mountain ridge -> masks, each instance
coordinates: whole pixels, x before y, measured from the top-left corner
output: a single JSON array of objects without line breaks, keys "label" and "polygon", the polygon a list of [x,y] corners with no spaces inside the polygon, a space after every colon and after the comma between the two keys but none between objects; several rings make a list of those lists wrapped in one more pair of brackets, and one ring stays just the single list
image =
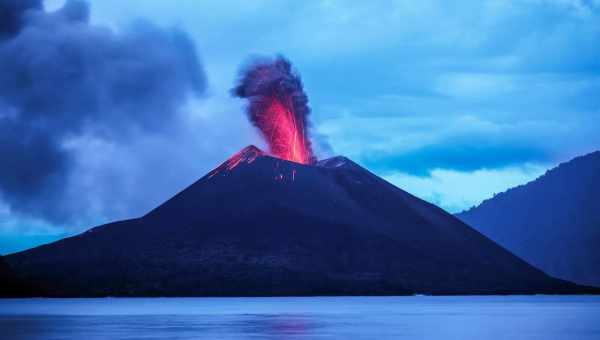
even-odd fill
[{"label": "mountain ridge", "polygon": [[600,215],[597,202],[597,194],[600,189],[600,151],[596,151],[559,164],[531,182],[510,189],[484,201],[479,205],[456,215],[465,222],[529,262],[554,276],[584,284],[600,286],[600,256],[595,246],[600,240]]}]

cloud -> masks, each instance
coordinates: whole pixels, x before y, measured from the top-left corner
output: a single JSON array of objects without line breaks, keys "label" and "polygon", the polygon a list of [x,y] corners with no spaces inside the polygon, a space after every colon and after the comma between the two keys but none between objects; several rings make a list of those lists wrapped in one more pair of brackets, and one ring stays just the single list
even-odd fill
[{"label": "cloud", "polygon": [[526,183],[542,175],[548,166],[530,164],[493,169],[484,169],[472,171],[460,171],[444,169],[437,169],[433,170],[425,176],[416,176],[401,172],[389,173],[383,177],[394,184],[423,199],[439,206],[452,213],[456,213],[480,203],[484,200],[511,187]]},{"label": "cloud", "polygon": [[[4,36],[0,43],[0,154],[4,164],[0,169],[0,192],[2,200],[10,207],[11,212],[62,223],[70,219],[78,213],[62,200],[74,169],[80,159],[72,142],[86,138],[108,141],[118,144],[133,143],[138,136],[146,134],[166,134],[174,132],[179,123],[179,110],[191,96],[200,96],[206,89],[206,79],[192,40],[183,32],[173,29],[162,29],[148,22],[139,22],[121,32],[89,24],[89,6],[85,1],[69,0],[58,11],[44,12],[39,1],[26,1],[0,0],[2,23],[0,29]],[[105,161],[122,162],[119,158]]]},{"label": "cloud", "polygon": [[39,10],[43,7],[41,1],[37,0],[4,0],[0,2],[0,39],[10,38],[19,32],[23,28],[27,13],[32,10]]},{"label": "cloud", "polygon": [[447,144],[437,144],[427,146],[401,154],[371,159],[367,159],[365,163],[368,167],[384,173],[391,170],[402,171],[417,176],[426,176],[434,169],[451,169],[459,171],[471,171],[488,168],[500,168],[508,166],[512,166],[534,161],[543,162],[548,158],[543,149],[518,144],[510,145],[491,145],[485,141],[470,140],[461,142],[455,142],[447,141]]},{"label": "cloud", "polygon": [[240,103],[229,101],[229,94],[225,93],[221,95],[189,101],[182,109],[182,115],[169,130],[162,133],[137,133],[135,137],[127,141],[105,139],[87,135],[71,140],[69,146],[77,156],[73,169],[67,181],[68,185],[64,191],[62,204],[77,212],[66,227],[72,230],[110,221],[141,216],[165,201],[197,180],[239,150],[249,144],[255,144],[263,148],[258,134],[243,116],[243,109]]},{"label": "cloud", "polygon": [[[535,121],[520,121],[505,123],[484,120],[476,114],[444,117],[431,116],[417,117],[342,117],[328,120],[321,124],[320,132],[329,136],[336,152],[344,154],[358,161],[372,170],[382,174],[392,171],[401,171],[420,176],[427,175],[431,170],[440,168],[467,171],[488,168],[500,168],[527,163],[551,163],[555,161],[554,154],[559,149],[565,149],[568,144],[582,142],[572,138],[567,141],[556,136],[567,137],[574,128],[568,124],[552,121],[543,122]],[[589,130],[585,134],[593,137],[593,132]],[[347,131],[353,131],[349,137]]]}]

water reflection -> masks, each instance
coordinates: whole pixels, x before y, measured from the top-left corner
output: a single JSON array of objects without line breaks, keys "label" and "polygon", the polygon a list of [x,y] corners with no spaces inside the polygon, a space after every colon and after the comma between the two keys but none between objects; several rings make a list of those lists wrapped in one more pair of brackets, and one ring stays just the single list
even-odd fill
[{"label": "water reflection", "polygon": [[249,315],[246,319],[240,322],[239,327],[242,334],[259,336],[266,339],[297,339],[316,334],[318,326],[317,322],[306,316],[280,315]]},{"label": "water reflection", "polygon": [[600,338],[600,325],[597,321],[600,314],[600,297],[550,297],[544,296],[522,297],[422,297],[292,298],[220,299],[65,299],[0,300],[0,339],[21,340],[84,340],[125,339],[129,340],[182,339],[265,339],[269,340],[322,339],[503,339],[564,339],[595,340]]},{"label": "water reflection", "polygon": [[0,338],[15,340],[46,339],[90,340],[101,339],[240,339],[276,339],[287,340],[313,338],[319,329],[318,323],[306,316],[292,315],[243,315],[231,317],[201,315],[191,316],[162,315],[140,316],[60,316],[39,315],[35,316],[0,316]]}]

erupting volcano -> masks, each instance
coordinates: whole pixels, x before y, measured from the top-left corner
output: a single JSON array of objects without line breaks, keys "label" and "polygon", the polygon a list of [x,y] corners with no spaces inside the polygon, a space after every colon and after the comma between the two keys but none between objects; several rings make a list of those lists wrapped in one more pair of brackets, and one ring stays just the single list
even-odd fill
[{"label": "erupting volcano", "polygon": [[290,62],[282,57],[278,57],[273,60],[262,60],[254,63],[242,72],[239,83],[232,91],[235,96],[249,99],[247,113],[250,120],[259,130],[268,143],[271,154],[279,158],[303,164],[311,164],[316,161],[308,135],[308,116],[310,112],[308,105],[308,98],[304,92],[301,80],[298,74],[293,70]]},{"label": "erupting volcano", "polygon": [[430,294],[571,293],[586,291],[581,287],[551,278],[516,257],[444,211],[395,187],[348,159],[340,156],[306,165],[270,156],[256,147],[248,146],[211,172],[166,202],[142,217],[96,227],[80,235],[9,256],[4,259],[18,279],[30,284],[45,296],[251,296],[298,295],[379,295]]},{"label": "erupting volcano", "polygon": [[82,234],[5,257],[7,275],[27,284],[44,296],[266,296],[289,295],[384,295],[425,294],[578,293],[590,290],[548,276],[515,256],[441,209],[398,188],[344,157],[340,156],[316,162],[307,133],[309,109],[300,79],[286,59],[278,58],[270,61],[257,62],[245,70],[233,93],[249,100],[248,116],[267,141],[271,155],[253,146],[246,147],[190,186],[142,217],[116,222],[93,228]]}]

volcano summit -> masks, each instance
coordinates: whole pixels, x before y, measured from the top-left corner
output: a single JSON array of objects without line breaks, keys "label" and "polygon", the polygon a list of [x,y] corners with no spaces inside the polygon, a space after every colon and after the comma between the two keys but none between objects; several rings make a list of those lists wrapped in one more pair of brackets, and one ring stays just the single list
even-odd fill
[{"label": "volcano summit", "polygon": [[269,156],[250,145],[202,178],[163,204],[142,217],[103,225],[76,236],[5,257],[12,270],[23,280],[39,288],[44,296],[223,296],[324,295],[436,294],[551,293],[571,293],[580,291],[580,287],[550,277],[526,263],[446,212],[397,188],[344,157],[336,157],[307,165]]}]

